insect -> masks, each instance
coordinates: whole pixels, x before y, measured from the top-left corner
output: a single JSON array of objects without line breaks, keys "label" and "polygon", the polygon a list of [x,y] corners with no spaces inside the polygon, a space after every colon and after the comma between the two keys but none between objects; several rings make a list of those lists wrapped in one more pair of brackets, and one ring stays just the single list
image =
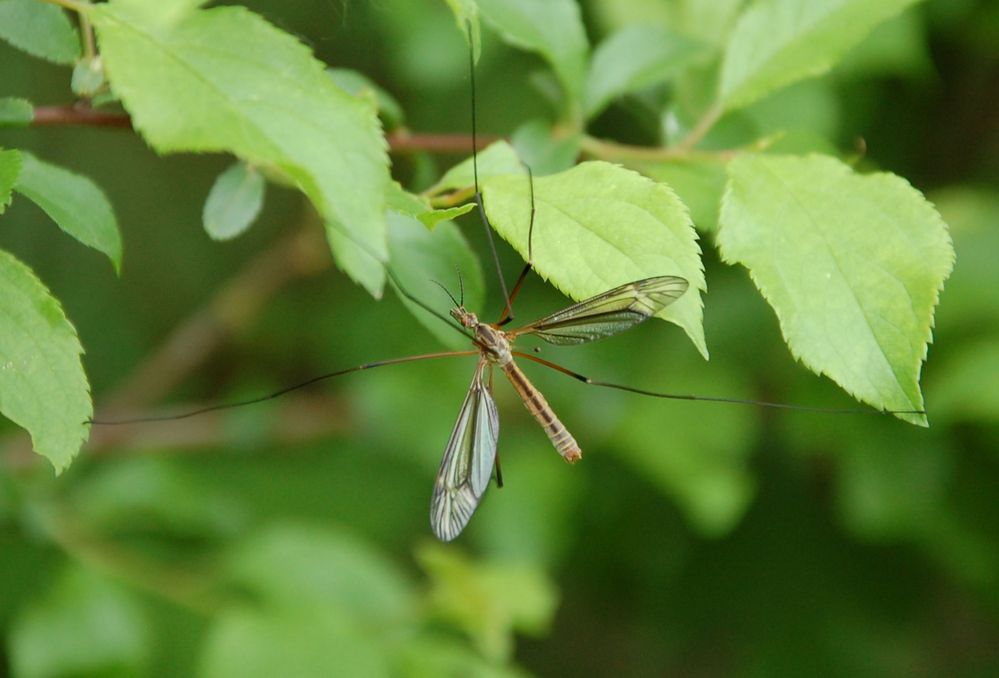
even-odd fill
[{"label": "insect", "polygon": [[205,413],[263,402],[321,381],[377,367],[456,356],[478,356],[478,361],[468,390],[444,450],[432,491],[430,521],[433,533],[444,542],[456,538],[467,525],[495,474],[497,485],[503,484],[498,457],[499,415],[491,392],[494,367],[501,369],[560,455],[570,464],[579,460],[582,454],[579,444],[515,362],[519,358],[539,363],[585,383],[665,399],[718,402],[833,413],[877,412],[871,410],[809,407],[743,399],[663,393],[595,380],[534,355],[513,350],[514,343],[521,335],[533,335],[554,345],[577,345],[619,333],[647,320],[680,298],[688,290],[688,281],[680,276],[662,275],[626,283],[516,329],[503,329],[512,319],[512,304],[528,273],[532,270],[534,217],[533,181],[528,167],[531,207],[527,263],[508,295],[479,189],[475,115],[474,51],[470,44],[469,54],[472,101],[472,161],[475,196],[506,303],[498,322],[484,323],[462,303],[445,290],[453,303],[449,318],[408,292],[388,267],[384,270],[401,294],[471,340],[475,349],[422,354],[377,361],[320,375],[261,397],[206,407],[178,415],[111,421],[90,420],[92,424],[109,425],[183,419]]},{"label": "insect", "polygon": [[688,288],[685,278],[673,276],[659,276],[625,284],[516,329],[504,331],[501,326],[509,316],[509,301],[503,318],[492,324],[485,324],[458,302],[450,315],[465,328],[474,333],[473,341],[481,354],[471,384],[447,444],[435,482],[431,505],[431,526],[436,536],[445,541],[453,540],[466,525],[489,484],[495,464],[499,430],[497,409],[491,393],[492,370],[495,366],[503,371],[531,414],[539,423],[555,448],[567,462],[574,463],[582,457],[580,447],[542,395],[532,384],[514,360],[514,356],[535,360],[535,356],[513,351],[513,342],[521,335],[532,334],[552,344],[561,345],[581,344],[626,330],[648,319],[680,297]]}]

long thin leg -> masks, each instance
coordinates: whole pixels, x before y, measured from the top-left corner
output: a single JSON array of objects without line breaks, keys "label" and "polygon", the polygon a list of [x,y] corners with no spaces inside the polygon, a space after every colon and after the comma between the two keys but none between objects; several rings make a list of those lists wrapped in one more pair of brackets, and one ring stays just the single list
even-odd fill
[{"label": "long thin leg", "polygon": [[513,320],[512,306],[515,299],[519,292],[522,285],[528,274],[533,269],[533,234],[536,210],[534,197],[533,174],[530,168],[526,163],[522,163],[527,173],[529,181],[530,213],[528,235],[528,260],[524,268],[520,274],[510,294],[507,299],[503,314],[496,324],[498,326],[504,326]]},{"label": "long thin leg", "polygon": [[715,402],[744,405],[750,405],[769,408],[795,410],[820,413],[837,414],[927,414],[921,410],[877,410],[870,408],[832,408],[798,405],[748,399],[741,399],[721,397],[666,393],[646,390],[623,385],[595,380],[557,364],[534,355],[513,350],[513,355],[541,364],[587,384],[606,388],[610,388],[652,397],[677,400]]},{"label": "long thin leg", "polygon": [[139,423],[185,419],[210,412],[236,408],[271,400],[318,382],[352,373],[384,366],[424,360],[455,356],[481,355],[480,350],[468,350],[431,353],[371,362],[350,368],[320,375],[294,385],[286,387],[264,396],[246,400],[220,404],[206,407],[175,415],[168,415],[109,421],[90,419],[85,423],[109,426]]},{"label": "long thin leg", "polygon": [[[494,461],[496,484],[498,489],[503,488],[503,480],[500,459],[500,454],[498,446],[497,447]],[[488,385],[490,392],[492,391],[493,381],[493,374],[492,363],[489,367]]]}]

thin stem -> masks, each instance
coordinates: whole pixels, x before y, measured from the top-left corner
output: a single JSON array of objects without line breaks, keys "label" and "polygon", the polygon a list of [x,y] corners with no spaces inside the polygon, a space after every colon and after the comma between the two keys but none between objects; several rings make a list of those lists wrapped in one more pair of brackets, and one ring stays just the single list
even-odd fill
[{"label": "thin stem", "polygon": [[80,27],[83,38],[83,45],[85,58],[89,61],[93,60],[97,53],[93,28],[88,15],[86,12],[79,12]]},{"label": "thin stem", "polygon": [[86,11],[90,3],[76,0],[41,0],[44,2],[55,5],[60,6],[75,12],[82,13]]},{"label": "thin stem", "polygon": [[721,117],[723,113],[723,109],[720,105],[716,104],[709,108],[688,135],[675,147],[678,152],[690,152],[710,130]]},{"label": "thin stem", "polygon": [[580,145],[583,152],[595,158],[612,161],[661,161],[692,160],[697,159],[722,162],[726,162],[732,159],[738,151],[729,149],[716,151],[706,151],[682,150],[678,147],[650,147],[630,145],[599,139],[589,136],[583,136]]}]

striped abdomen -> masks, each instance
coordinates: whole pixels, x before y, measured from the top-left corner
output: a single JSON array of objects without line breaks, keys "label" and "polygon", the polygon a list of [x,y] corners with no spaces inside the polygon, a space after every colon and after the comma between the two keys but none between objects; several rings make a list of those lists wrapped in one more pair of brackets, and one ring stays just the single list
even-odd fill
[{"label": "striped abdomen", "polygon": [[555,448],[564,459],[569,462],[577,462],[581,457],[581,451],[576,441],[555,414],[543,396],[529,381],[526,376],[513,361],[501,366],[511,383],[522,399],[525,405],[534,418],[539,422]]}]

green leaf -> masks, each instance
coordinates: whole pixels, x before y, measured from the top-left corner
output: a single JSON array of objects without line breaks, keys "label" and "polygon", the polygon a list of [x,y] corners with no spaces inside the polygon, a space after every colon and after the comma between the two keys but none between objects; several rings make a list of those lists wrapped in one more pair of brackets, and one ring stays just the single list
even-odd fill
[{"label": "green leaf", "polygon": [[[524,173],[524,168],[517,153],[511,145],[504,141],[497,141],[476,155],[476,160],[478,167],[478,176],[480,183],[490,176],[499,175]],[[474,185],[473,161],[470,157],[448,170],[441,178],[427,193],[432,195],[449,190],[463,189]]]},{"label": "green leaf", "polygon": [[570,111],[577,107],[581,98],[586,72],[586,63],[589,49],[578,5],[571,0],[548,0],[541,2],[534,0],[478,0],[478,6],[483,15],[497,30],[504,40],[517,47],[539,53],[550,63],[567,96]]},{"label": "green leaf", "polygon": [[20,152],[16,150],[0,150],[0,214],[2,214],[10,203],[12,199],[12,192],[22,168],[22,156]]},{"label": "green leaf", "polygon": [[16,47],[32,55],[60,64],[69,65],[73,64],[80,54],[80,41],[77,31],[70,22],[64,10],[54,5],[34,0],[0,0],[0,37]]},{"label": "green leaf", "polygon": [[59,303],[36,277],[30,269],[10,254],[0,250],[0,413],[30,432],[36,453],[48,458],[58,473],[65,469],[87,438],[90,426],[85,423],[93,414],[89,385],[80,360],[83,351],[74,328],[66,318]]},{"label": "green leaf", "polygon": [[[411,217],[394,212],[388,212],[390,254],[389,268],[406,292],[432,308],[443,317],[450,319],[449,312],[453,304],[434,281],[446,286],[455,297],[459,297],[458,276],[462,279],[465,304],[472,309],[480,309],[484,301],[485,287],[479,261],[458,228],[451,222],[442,222],[432,231]],[[469,349],[470,345],[468,338],[449,327],[438,317],[432,315],[399,292],[400,299],[421,324],[446,345],[455,349]]]},{"label": "green leaf", "polygon": [[472,561],[453,548],[434,543],[427,543],[416,552],[417,560],[431,579],[430,604],[438,614],[461,628],[473,638],[484,655],[495,662],[508,658],[512,650],[514,630],[538,634],[549,627],[556,608],[557,590],[540,568],[512,562],[492,564]]},{"label": "green leaf", "polygon": [[673,159],[666,161],[629,163],[630,166],[656,181],[669,185],[689,208],[692,220],[696,228],[702,232],[713,232],[717,227],[721,199],[724,192],[727,177],[724,164],[714,158],[699,159],[694,157],[686,159]]},{"label": "green leaf", "polygon": [[0,127],[21,127],[29,125],[33,120],[34,116],[32,103],[24,98],[10,97],[0,97]]},{"label": "green leaf", "polygon": [[82,243],[103,253],[111,260],[116,272],[120,272],[122,257],[122,246],[117,224],[111,205],[102,190],[88,178],[51,164],[39,160],[27,152],[22,152],[23,167],[14,190],[36,203],[62,230]]},{"label": "green leaf", "polygon": [[286,175],[306,193],[327,222],[327,233],[337,264],[375,296],[380,295],[384,279],[383,261],[387,258],[383,198],[388,181],[386,146],[373,107],[338,88],[305,46],[241,6],[194,11],[172,26],[154,22],[132,5],[114,2],[89,8],[100,42],[107,77],[132,117],[135,126],[158,152],[227,151],[260,168],[271,166]]},{"label": "green leaf", "polygon": [[388,208],[393,211],[416,218],[428,228],[433,230],[439,222],[454,219],[475,209],[475,203],[473,202],[453,207],[438,209],[431,207],[428,200],[404,190],[397,182],[392,182],[387,197]]},{"label": "green leaf", "polygon": [[144,675],[149,668],[150,644],[149,628],[138,601],[117,584],[88,570],[73,566],[63,572],[52,587],[27,608],[15,621],[10,636],[9,647],[14,674],[27,678],[58,678],[66,676],[113,676]]},{"label": "green leaf", "polygon": [[808,3],[797,0],[761,0],[745,11],[733,32],[723,62],[719,91],[719,101],[726,110],[741,108],[779,88],[801,79],[826,73],[852,47],[861,41],[874,27],[912,5],[919,0],[816,0]]},{"label": "green leaf", "polygon": [[[830,377],[854,397],[882,410],[923,410],[923,399],[917,382],[931,336],[933,313],[939,292],[953,265],[954,253],[945,223],[927,200],[901,178],[884,172],[860,177],[847,166],[828,156],[744,156],[729,163],[729,184],[723,201],[718,242],[724,261],[746,265],[757,287],[775,310],[785,339],[795,357],[815,372]],[[903,414],[899,418],[925,426],[925,415]]]},{"label": "green leaf", "polygon": [[481,31],[478,13],[478,8],[475,0],[445,0],[455,17],[456,24],[471,47],[474,63],[478,63],[481,53]]},{"label": "green leaf", "polygon": [[234,238],[244,232],[259,215],[264,200],[265,182],[261,174],[244,163],[238,161],[218,176],[205,202],[202,218],[206,232],[215,240],[226,240]]},{"label": "green leaf", "polygon": [[[535,217],[533,240],[533,261],[535,270],[567,295],[579,301],[630,281],[661,275],[678,275],[687,279],[691,286],[681,298],[661,312],[658,316],[682,327],[703,356],[707,357],[702,322],[701,293],[705,288],[699,245],[686,208],[670,188],[631,171],[605,162],[585,162],[563,173],[534,179]],[[530,205],[529,180],[522,176],[496,176],[485,181],[483,194],[486,211],[492,226],[527,260]]]},{"label": "green leaf", "polygon": [[411,585],[391,563],[362,542],[332,530],[293,524],[274,524],[238,546],[227,568],[229,581],[244,590],[252,591],[258,600],[270,606],[294,609],[311,606],[334,607],[356,620],[370,624],[383,625],[400,622],[412,613],[415,601]]},{"label": "green leaf", "polygon": [[[536,177],[555,173],[571,168],[579,157],[580,151],[581,134],[560,135],[548,120],[537,119],[526,122],[516,129],[511,139],[518,157],[530,167]],[[515,173],[524,173],[523,167]]]},{"label": "green leaf", "polygon": [[389,676],[386,647],[348,615],[337,608],[317,605],[296,608],[265,609],[238,607],[216,616],[204,642],[198,675],[207,678],[270,678],[277,676]]},{"label": "green leaf", "polygon": [[591,118],[601,112],[610,101],[625,94],[663,82],[705,51],[705,46],[701,43],[653,25],[640,25],[636,24],[622,29],[606,40],[595,51],[587,80],[584,100],[586,117]]},{"label": "green leaf", "polygon": [[349,94],[356,97],[368,97],[376,107],[379,113],[386,122],[389,128],[395,128],[401,126],[405,120],[405,115],[401,106],[393,96],[362,73],[351,69],[335,68],[327,68],[326,72],[340,88]]}]

